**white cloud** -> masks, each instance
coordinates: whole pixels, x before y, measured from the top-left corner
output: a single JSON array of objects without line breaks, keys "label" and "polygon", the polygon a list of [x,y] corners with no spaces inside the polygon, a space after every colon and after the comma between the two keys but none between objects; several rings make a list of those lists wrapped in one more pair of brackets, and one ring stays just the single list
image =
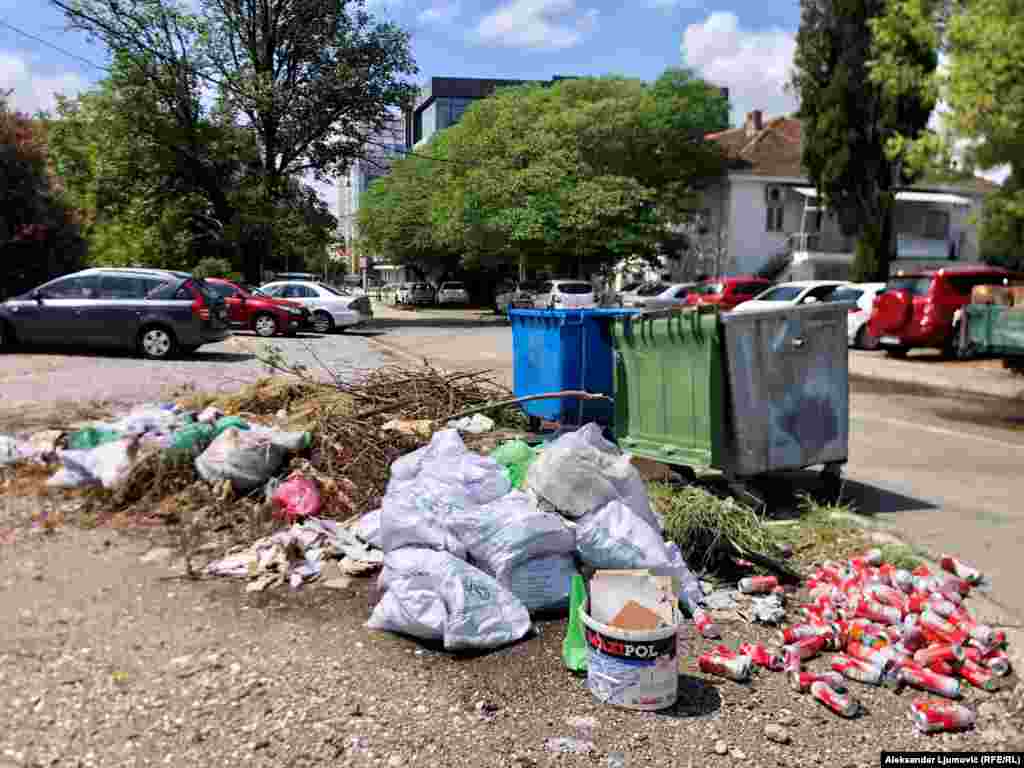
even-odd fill
[{"label": "white cloud", "polygon": [[420,23],[442,23],[450,21],[454,19],[459,15],[461,8],[459,0],[436,0],[431,6],[418,14],[417,18]]},{"label": "white cloud", "polygon": [[544,50],[559,50],[573,47],[583,42],[594,30],[598,15],[597,9],[577,9],[575,0],[513,0],[480,20],[474,36],[478,42],[502,47]]},{"label": "white cloud", "polygon": [[702,0],[647,0],[647,6],[665,11],[680,10],[697,10],[703,8],[703,4]]},{"label": "white cloud", "polygon": [[751,110],[762,109],[768,117],[791,113],[797,106],[795,95],[783,89],[790,76],[796,46],[795,33],[779,28],[757,30],[740,28],[738,17],[730,12],[714,12],[701,23],[689,25],[684,31],[681,49],[685,64],[695,69],[705,80],[729,89],[735,125]]},{"label": "white cloud", "polygon": [[9,51],[0,51],[0,82],[4,90],[14,89],[9,99],[9,105],[19,111],[34,115],[39,110],[53,111],[56,107],[55,93],[73,97],[89,86],[88,81],[78,73],[68,71],[57,73],[44,74],[21,53]]}]

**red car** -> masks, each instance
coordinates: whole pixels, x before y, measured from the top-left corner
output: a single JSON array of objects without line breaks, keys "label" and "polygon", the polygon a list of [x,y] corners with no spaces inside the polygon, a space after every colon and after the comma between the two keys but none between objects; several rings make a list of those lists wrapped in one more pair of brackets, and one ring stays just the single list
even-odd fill
[{"label": "red car", "polygon": [[308,309],[295,302],[270,297],[248,291],[232,281],[221,278],[208,278],[204,281],[218,295],[224,298],[228,309],[229,321],[235,327],[252,330],[260,336],[269,337],[279,334],[286,335],[293,335],[309,324],[310,317]]},{"label": "red car", "polygon": [[953,321],[957,310],[970,303],[972,289],[978,285],[1001,284],[1004,280],[1017,278],[1015,274],[1003,268],[978,266],[974,267],[952,267],[910,274],[900,273],[888,280],[885,290],[876,297],[868,327],[869,333],[879,339],[880,344],[890,355],[903,357],[912,347],[935,348],[951,353],[958,329]]},{"label": "red car", "polygon": [[742,303],[751,299],[774,284],[769,280],[751,276],[735,276],[706,280],[690,291],[686,301],[689,306],[702,305],[718,305],[722,311],[729,311]]}]

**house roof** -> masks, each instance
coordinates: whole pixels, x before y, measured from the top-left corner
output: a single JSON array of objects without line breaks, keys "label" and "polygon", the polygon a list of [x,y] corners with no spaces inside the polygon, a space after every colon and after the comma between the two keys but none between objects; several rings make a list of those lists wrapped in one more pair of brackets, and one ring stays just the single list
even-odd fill
[{"label": "house roof", "polygon": [[[706,135],[706,139],[715,141],[721,146],[729,160],[734,171],[757,176],[784,177],[806,180],[806,174],[802,166],[802,123],[797,117],[781,116],[764,121],[763,126],[759,131],[747,125]],[[976,194],[986,194],[998,189],[999,185],[980,177],[966,175],[960,178],[925,177],[913,185],[914,190],[956,190]]]}]

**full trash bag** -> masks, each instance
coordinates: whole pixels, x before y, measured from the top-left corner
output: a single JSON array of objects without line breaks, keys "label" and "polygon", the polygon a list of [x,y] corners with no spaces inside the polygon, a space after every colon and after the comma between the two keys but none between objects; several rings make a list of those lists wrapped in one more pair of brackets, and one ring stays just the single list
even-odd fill
[{"label": "full trash bag", "polygon": [[390,469],[390,478],[386,493],[390,493],[405,484],[413,481],[419,476],[424,464],[440,461],[454,461],[469,453],[457,430],[447,429],[435,433],[428,445],[401,457],[393,462]]},{"label": "full trash bag", "polygon": [[271,496],[271,500],[275,506],[273,517],[292,523],[300,518],[314,517],[320,509],[322,502],[320,490],[316,483],[298,472],[293,472],[285,481],[278,486]]},{"label": "full trash bag", "polygon": [[661,523],[650,504],[645,483],[636,468],[631,464],[629,456],[621,453],[614,445],[603,438],[599,424],[590,423],[575,431],[563,435],[549,445],[529,467],[527,474],[527,487],[570,518],[577,518],[601,508],[616,499],[620,500],[659,533],[662,529]]},{"label": "full trash bag", "polygon": [[671,557],[661,533],[652,528],[648,522],[619,500],[613,500],[598,510],[587,514],[577,520],[576,533],[576,548],[583,562],[597,569],[646,569],[667,566],[671,563]]},{"label": "full trash bag", "polygon": [[576,570],[573,555],[576,543],[574,534],[559,516],[540,511],[529,495],[514,491],[488,504],[454,514],[446,521],[446,528],[460,540],[472,562],[514,593],[531,610],[565,608],[568,602],[571,579]]},{"label": "full trash bag", "polygon": [[203,479],[210,482],[230,481],[236,490],[246,492],[265,484],[270,476],[279,469],[287,453],[302,448],[306,441],[306,434],[278,432],[267,429],[252,429],[245,431],[230,427],[219,435],[195,461],[196,470]]},{"label": "full trash bag", "polygon": [[63,466],[47,481],[47,485],[53,487],[80,487],[99,484],[106,488],[113,488],[126,478],[133,465],[138,453],[138,442],[129,438],[103,444],[97,447],[86,450],[64,450],[57,453]]},{"label": "full trash bag", "polygon": [[379,583],[383,593],[367,624],[367,628],[402,633],[427,640],[442,639],[446,650],[488,649],[514,642],[530,632],[531,623],[526,607],[510,592],[485,573],[449,553],[423,549],[409,548],[387,554]]}]

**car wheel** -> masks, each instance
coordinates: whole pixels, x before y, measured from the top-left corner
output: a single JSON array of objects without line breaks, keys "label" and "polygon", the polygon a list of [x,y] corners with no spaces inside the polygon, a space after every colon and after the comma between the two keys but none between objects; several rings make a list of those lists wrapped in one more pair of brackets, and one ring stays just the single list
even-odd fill
[{"label": "car wheel", "polygon": [[260,313],[254,320],[253,327],[258,336],[265,337],[273,337],[278,331],[278,324],[276,319],[273,315],[266,313]]},{"label": "car wheel", "polygon": [[171,331],[161,326],[151,326],[140,331],[138,347],[140,352],[145,358],[157,360],[167,359],[173,356],[177,346],[175,338]]},{"label": "car wheel", "polygon": [[328,313],[321,311],[316,311],[312,318],[312,325],[315,332],[325,334],[331,332],[334,326],[333,318]]},{"label": "car wheel", "polygon": [[878,338],[870,333],[866,324],[858,330],[854,344],[855,348],[871,351],[877,350],[880,346],[880,342]]}]

